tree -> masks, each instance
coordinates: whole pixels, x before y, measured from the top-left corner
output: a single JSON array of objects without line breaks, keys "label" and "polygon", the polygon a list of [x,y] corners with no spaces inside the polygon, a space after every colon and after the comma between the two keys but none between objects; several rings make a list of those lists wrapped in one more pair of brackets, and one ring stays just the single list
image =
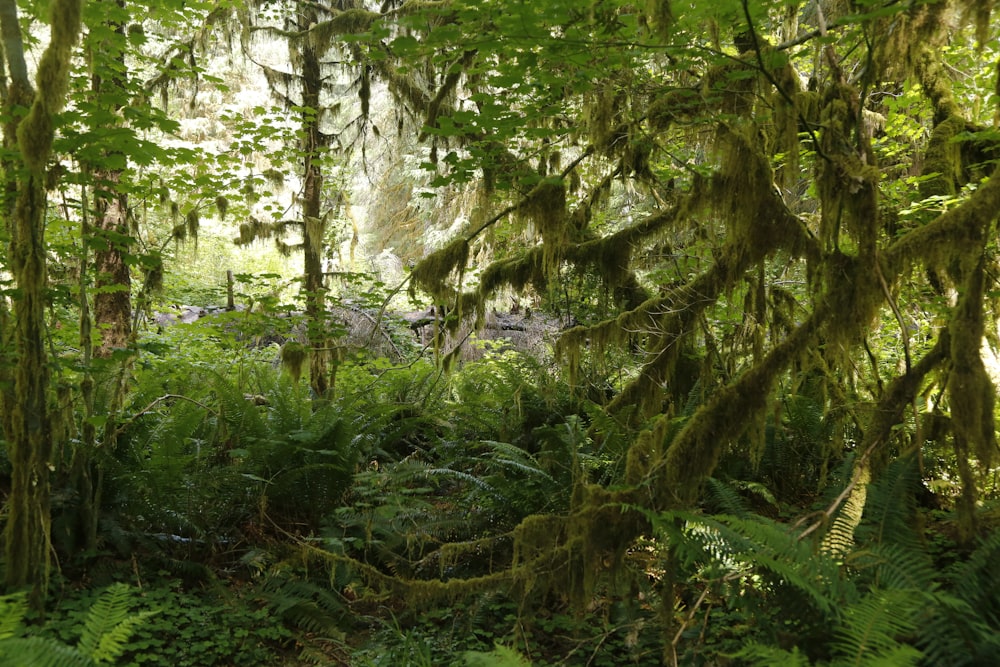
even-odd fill
[{"label": "tree", "polygon": [[52,4],[51,41],[39,63],[35,88],[29,81],[15,2],[0,3],[0,31],[3,37],[4,59],[11,80],[4,99],[4,142],[16,151],[16,159],[8,162],[5,176],[8,196],[16,192],[16,200],[5,202],[7,228],[10,236],[9,265],[15,281],[13,351],[16,361],[13,371],[13,393],[4,393],[4,412],[10,415],[6,424],[12,475],[5,539],[6,549],[6,583],[11,590],[31,586],[33,605],[41,607],[47,586],[49,567],[49,472],[53,463],[52,416],[48,406],[49,372],[45,332],[46,251],[45,240],[46,185],[54,133],[54,117],[66,103],[72,50],[80,33],[81,5],[80,0],[58,0]]},{"label": "tree", "polygon": [[[260,63],[274,94],[299,117],[297,156],[302,180],[298,201],[301,218],[292,220],[278,219],[270,222],[244,225],[241,229],[240,244],[275,235],[284,248],[282,237],[290,228],[300,231],[302,239],[300,247],[303,254],[303,291],[305,295],[311,389],[318,399],[327,398],[330,387],[331,340],[326,302],[327,284],[323,259],[327,248],[326,239],[330,219],[345,200],[330,173],[333,156],[348,149],[341,131],[323,126],[339,113],[340,105],[336,73],[343,67],[325,60],[337,45],[336,39],[354,28],[352,3],[334,3],[292,2],[289,6],[292,11],[286,28],[266,24],[247,26],[252,34],[282,37],[288,42],[293,70],[288,72]],[[370,83],[367,71],[362,65],[358,81],[363,116],[367,115]],[[243,46],[249,54],[251,47],[249,43]]]},{"label": "tree", "polygon": [[[550,1],[534,3],[397,3],[368,14],[371,24],[359,37],[379,58],[373,66],[399,100],[422,116],[436,185],[464,183],[483,192],[466,232],[413,268],[412,283],[463,315],[481,315],[503,289],[533,289],[545,297],[569,270],[599,276],[607,316],[564,332],[556,347],[573,370],[618,348],[632,354],[636,364],[605,409],[611,418],[639,434],[624,453],[627,487],[613,490],[586,483],[560,530],[523,531],[547,541],[531,571],[594,571],[646,529],[642,513],[622,514],[620,507],[639,506],[655,512],[694,507],[723,456],[736,452],[751,463],[761,460],[768,421],[780,413],[774,390],[807,394],[834,417],[841,438],[855,449],[853,490],[900,452],[947,446],[953,450],[962,484],[961,527],[966,540],[976,534],[977,474],[996,460],[993,385],[981,357],[995,257],[992,243],[1000,186],[995,170],[997,138],[972,111],[996,102],[989,92],[952,81],[940,51],[951,39],[983,54],[993,31],[988,4],[971,2],[846,6],[841,3],[729,2],[688,4]],[[886,128],[925,115],[929,140],[914,151],[900,150]],[[898,340],[898,363],[885,363],[870,352],[872,338]],[[903,114],[889,102],[900,97],[914,107]],[[593,584],[586,576],[552,587]],[[922,408],[917,397],[937,395],[931,408]],[[468,276],[473,255],[480,266],[477,278]],[[927,441],[929,423],[944,425]],[[909,411],[916,430],[901,428]],[[663,605],[673,605],[668,583]]]}]

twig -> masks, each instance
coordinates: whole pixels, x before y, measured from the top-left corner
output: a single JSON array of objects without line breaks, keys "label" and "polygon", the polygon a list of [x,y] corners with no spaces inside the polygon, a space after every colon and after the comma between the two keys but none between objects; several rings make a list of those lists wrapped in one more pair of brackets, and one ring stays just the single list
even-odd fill
[{"label": "twig", "polygon": [[114,432],[115,437],[122,434],[127,426],[143,415],[149,413],[159,403],[171,399],[177,399],[187,401],[201,407],[215,416],[219,415],[218,411],[213,409],[201,402],[186,396],[177,394],[166,394],[155,399],[144,408],[130,417],[120,425]]}]

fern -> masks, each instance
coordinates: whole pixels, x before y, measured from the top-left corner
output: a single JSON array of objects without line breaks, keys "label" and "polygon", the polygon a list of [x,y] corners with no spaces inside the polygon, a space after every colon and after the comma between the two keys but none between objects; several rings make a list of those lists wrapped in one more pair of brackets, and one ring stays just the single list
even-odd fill
[{"label": "fern", "polygon": [[87,655],[94,655],[102,639],[116,627],[129,617],[130,588],[125,584],[117,583],[109,587],[98,599],[91,608],[86,620],[78,645],[79,650]]},{"label": "fern", "polygon": [[907,545],[888,543],[874,545],[857,551],[846,559],[848,564],[867,582],[876,587],[889,590],[915,590],[929,592],[939,588],[935,580],[937,575],[932,561],[924,550]]},{"label": "fern", "polygon": [[112,662],[124,652],[127,642],[137,627],[157,612],[147,611],[136,614],[130,614],[131,589],[126,583],[116,583],[109,587],[98,599],[88,614],[77,649],[83,654],[91,657],[97,662]]},{"label": "fern", "polygon": [[75,648],[64,645],[53,639],[40,637],[9,638],[0,642],[0,665],[11,667],[93,667],[97,664],[91,657],[80,652]]},{"label": "fern", "polygon": [[710,507],[717,510],[721,513],[738,517],[746,517],[749,513],[745,502],[733,486],[728,483],[713,477],[707,479],[705,503]]},{"label": "fern", "polygon": [[493,651],[488,653],[471,651],[464,653],[465,667],[530,667],[531,663],[513,649],[498,644]]},{"label": "fern", "polygon": [[270,575],[261,588],[266,604],[278,618],[302,631],[323,636],[327,638],[342,638],[344,634],[341,625],[346,617],[347,610],[343,600],[327,586],[321,586],[309,581],[296,578],[282,572],[277,572]]},{"label": "fern", "polygon": [[910,635],[917,628],[917,612],[925,600],[919,591],[904,591],[898,590],[882,591],[875,589],[845,610],[842,621],[834,632],[833,650],[845,664],[855,665],[874,664],[868,661],[886,659],[891,656],[907,661],[895,663],[899,665],[916,664],[922,653],[911,647],[902,646],[901,639]]},{"label": "fern", "polygon": [[866,505],[864,519],[858,531],[859,542],[905,545],[917,550],[922,549],[916,530],[916,494],[922,489],[918,463],[912,455],[892,462],[876,481],[869,484],[869,497]]},{"label": "fern", "polygon": [[[842,578],[837,563],[825,555],[815,553],[808,542],[800,540],[784,526],[761,517],[745,519],[724,515],[708,517],[681,512],[669,512],[654,518],[653,525],[666,532],[678,558],[690,566],[702,567],[713,576],[730,576],[743,572],[747,578],[755,572],[765,574],[780,587],[789,587],[804,597],[786,595],[785,602],[796,608],[804,599],[824,615],[836,616],[843,601],[854,597],[853,589]],[[786,610],[790,617],[801,616],[804,610],[794,608]]]},{"label": "fern", "polygon": [[33,667],[90,667],[104,663],[112,663],[124,653],[128,641],[136,628],[155,612],[130,613],[131,589],[127,584],[119,583],[111,586],[101,594],[89,611],[76,647],[70,647],[54,639],[46,637],[19,637],[20,627],[27,609],[26,598],[22,593],[0,597],[0,664],[15,666],[29,665]]},{"label": "fern", "polygon": [[870,480],[870,471],[867,462],[859,462],[860,469],[856,474],[853,481],[854,485],[851,489],[846,499],[838,510],[832,526],[824,537],[821,544],[821,550],[836,558],[841,558],[854,548],[854,534],[857,527],[861,523],[868,494],[868,484]]},{"label": "fern", "polygon": [[760,644],[749,644],[733,656],[747,660],[748,664],[761,667],[809,667],[811,663],[808,658],[795,647],[791,651],[772,646]]},{"label": "fern", "polygon": [[17,593],[0,597],[0,641],[8,639],[15,636],[28,610],[28,606],[27,596],[23,593]]}]

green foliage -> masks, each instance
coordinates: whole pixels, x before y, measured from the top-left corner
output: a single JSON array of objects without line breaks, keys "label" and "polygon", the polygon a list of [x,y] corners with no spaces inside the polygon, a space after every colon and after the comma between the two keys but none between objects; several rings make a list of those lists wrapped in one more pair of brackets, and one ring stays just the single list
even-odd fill
[{"label": "green foliage", "polygon": [[138,628],[145,624],[146,619],[157,612],[145,612],[130,615],[128,611],[133,592],[130,587],[124,584],[116,584],[109,587],[106,592],[99,597],[87,617],[78,646],[79,650],[86,655],[92,656],[96,662],[112,662],[124,652],[127,643]]},{"label": "green foliage", "polygon": [[33,631],[24,637],[25,629],[20,627],[27,611],[26,597],[22,594],[3,596],[0,600],[0,661],[4,664],[33,665],[58,667],[89,666],[115,663],[126,651],[132,636],[155,616],[156,611],[130,612],[134,593],[128,585],[115,583],[98,596],[82,621],[82,630],[76,624],[72,632],[79,632],[79,639],[74,648],[55,639]]},{"label": "green foliage", "polygon": [[501,645],[497,645],[495,649],[489,653],[469,651],[465,655],[466,667],[530,667],[531,663],[526,660],[519,654],[511,648]]},{"label": "green foliage", "polygon": [[[253,601],[251,590],[242,590],[232,595],[203,591],[199,593],[184,590],[178,581],[163,581],[144,587],[141,592],[122,585],[116,585],[115,605],[125,609],[138,602],[153,609],[138,625],[130,624],[131,636],[125,636],[115,630],[113,643],[100,637],[96,646],[114,647],[119,657],[115,664],[134,666],[167,665],[182,667],[207,667],[238,664],[271,665],[292,641],[290,631],[279,623],[275,623],[270,608]],[[64,638],[71,635],[82,621],[98,630],[106,621],[102,618],[84,621],[83,617],[88,606],[101,604],[93,602],[93,593],[88,591],[78,597],[66,598],[55,608],[44,630],[46,637]]]}]

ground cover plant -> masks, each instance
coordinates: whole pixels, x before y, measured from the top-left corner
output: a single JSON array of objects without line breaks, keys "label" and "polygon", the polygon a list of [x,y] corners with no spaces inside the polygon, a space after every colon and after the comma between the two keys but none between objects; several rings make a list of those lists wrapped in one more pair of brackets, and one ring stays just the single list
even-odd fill
[{"label": "ground cover plant", "polygon": [[0,187],[0,486],[3,532],[0,663],[168,665],[992,665],[1000,661],[1000,446],[997,439],[1000,60],[996,4],[990,0],[722,0],[717,2],[520,0],[157,0],[0,0],[2,51]]}]

